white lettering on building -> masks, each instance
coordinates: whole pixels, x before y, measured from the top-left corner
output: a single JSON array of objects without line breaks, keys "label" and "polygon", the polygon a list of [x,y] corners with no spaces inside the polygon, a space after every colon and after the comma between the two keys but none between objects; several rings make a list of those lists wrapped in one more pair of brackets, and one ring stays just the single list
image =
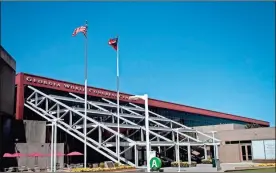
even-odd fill
[{"label": "white lettering on building", "polygon": [[26,80],[29,82],[36,83],[44,85],[47,85],[55,87],[60,87],[61,86],[60,83],[50,81],[50,80],[39,79],[28,77],[26,77]]},{"label": "white lettering on building", "polygon": [[[86,89],[82,86],[81,86],[70,84],[58,82],[45,79],[39,79],[32,77],[26,77],[26,81],[31,83],[35,83],[43,85],[47,85],[49,86],[61,88],[61,86],[68,90],[84,92],[85,90]],[[88,93],[92,93],[93,95],[97,95],[105,97],[109,97],[116,98],[117,96],[117,94],[113,92],[111,92],[100,90],[89,88],[88,89]],[[120,98],[126,100],[130,98],[128,96],[120,95]]]}]

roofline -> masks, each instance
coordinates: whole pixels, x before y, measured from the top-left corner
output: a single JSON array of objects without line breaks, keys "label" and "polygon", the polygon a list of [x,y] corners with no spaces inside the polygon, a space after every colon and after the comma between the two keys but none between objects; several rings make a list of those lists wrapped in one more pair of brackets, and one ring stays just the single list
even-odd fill
[{"label": "roofline", "polygon": [[[251,123],[254,123],[266,126],[270,126],[270,123],[266,121],[249,118],[244,117],[236,115],[215,111],[189,106],[184,105],[160,100],[149,98],[149,105],[152,106],[156,107],[169,109],[178,111],[185,112],[200,114],[206,116],[208,116],[222,118],[240,121]],[[79,87],[84,87],[84,85],[55,79],[42,76],[35,75],[27,73],[22,73],[22,72],[15,75],[18,76],[33,77],[37,78],[65,84],[73,85]],[[122,96],[121,100],[130,101],[128,102],[138,103],[142,104],[144,102],[138,101],[133,101],[128,100],[128,97],[132,95],[130,94],[120,92],[120,97],[122,94]],[[43,84],[33,83],[27,82],[24,77],[24,84],[37,86],[47,88],[53,88],[52,86],[48,86]],[[95,87],[93,87],[87,86],[93,90],[97,90],[114,94],[117,92],[109,90]],[[100,96],[94,93],[88,93],[89,95],[99,97],[103,97],[110,98],[110,96]],[[55,89],[63,91],[68,91],[68,89],[60,88],[55,88]],[[84,94],[83,93],[82,91],[76,91],[72,90],[74,91],[69,91],[72,92]],[[20,80],[16,80],[16,84],[18,81]]]},{"label": "roofline", "polygon": [[4,62],[8,64],[9,67],[13,69],[14,72],[16,68],[16,62],[15,60],[7,51],[1,44],[0,47],[1,54],[0,58],[4,60]]}]

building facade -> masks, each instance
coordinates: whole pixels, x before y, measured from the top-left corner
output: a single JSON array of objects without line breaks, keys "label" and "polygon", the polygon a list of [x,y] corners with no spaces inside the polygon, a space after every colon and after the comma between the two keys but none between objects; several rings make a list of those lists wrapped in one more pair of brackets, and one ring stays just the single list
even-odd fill
[{"label": "building facade", "polygon": [[[12,148],[9,148],[13,143],[11,136],[12,132],[12,125],[14,121],[15,115],[15,85],[16,63],[15,61],[9,53],[1,46],[0,47],[1,54],[0,57],[0,142],[0,155],[1,155]],[[3,166],[10,164],[7,162],[3,162],[2,158],[0,160],[0,171]]]},{"label": "building facade", "polygon": [[[257,124],[261,126],[267,127],[269,126],[269,122],[239,116],[198,108],[188,106],[154,99],[149,99],[149,109],[154,112],[162,115],[169,118],[177,121],[190,127],[207,125],[226,124],[232,123],[237,124],[248,124],[252,123]],[[69,92],[80,94],[84,94],[84,86],[82,85],[72,83],[54,79],[52,79],[34,75],[22,73],[18,73],[16,77],[16,119],[24,119],[24,101],[26,86],[31,86],[38,87],[42,90],[47,90],[48,94],[54,93],[58,95],[63,95]],[[93,100],[97,100],[99,98],[106,98],[116,100],[116,92],[108,90],[92,87],[88,87],[88,95],[89,99]],[[143,105],[143,102],[139,101],[130,101],[129,98],[130,94],[120,93],[120,98],[121,102],[131,102]]]},{"label": "building facade", "polygon": [[0,64],[0,116],[3,115],[15,116],[14,115],[14,103],[15,105],[14,98],[14,94],[15,90],[13,89],[15,85],[15,71],[16,65],[15,61],[7,51],[1,46],[0,49],[1,49]]},{"label": "building facade", "polygon": [[245,126],[241,125],[233,124],[226,124],[224,125],[205,126],[195,127],[198,130],[210,135],[212,131],[215,132],[215,137],[221,140],[221,143],[218,149],[219,151],[219,158],[222,163],[228,163],[251,162],[270,162],[275,163],[275,127],[267,127],[257,128],[245,129]]},{"label": "building facade", "polygon": [[[74,151],[84,152],[84,147],[82,139],[85,133],[82,129],[85,128],[82,119],[84,115],[84,103],[82,99],[84,96],[84,86],[77,84],[30,74],[20,73],[16,77],[16,87],[15,91],[16,95],[16,118],[19,123],[16,135],[17,143],[24,146],[28,143],[31,145],[36,145],[26,136],[30,136],[26,124],[34,122],[44,121],[43,123],[49,122],[56,118],[62,117],[57,135],[57,142],[64,146],[64,153],[68,153]],[[195,127],[205,125],[213,125],[233,123],[237,126],[243,126],[246,124],[257,124],[262,127],[269,127],[269,122],[249,118],[213,111],[149,98],[149,128],[152,145],[152,149],[162,154],[162,157],[174,160],[176,159],[178,151],[175,147],[176,138],[177,134],[182,142],[180,154],[180,160],[197,161],[207,157],[206,153],[212,154],[212,146],[217,147],[219,139],[212,138],[212,135],[205,135],[196,130],[188,127]],[[91,163],[97,163],[107,160],[116,160],[116,138],[110,138],[115,135],[117,130],[116,103],[116,92],[99,88],[92,87],[88,87],[88,98],[89,102],[87,116],[89,123],[87,127],[91,144],[88,151],[87,160]],[[138,166],[144,163],[145,159],[145,136],[144,127],[145,123],[144,116],[145,111],[143,110],[144,104],[144,100],[130,100],[131,94],[120,93],[120,116],[125,119],[120,121],[120,132],[124,141],[120,145],[120,151],[126,150],[122,156],[125,160],[124,163],[130,163]],[[40,144],[46,146],[51,142],[51,127],[44,124],[43,127],[37,125],[35,131],[45,131],[45,135],[41,135]],[[100,146],[101,150],[94,148],[94,145]],[[178,132],[177,128],[182,128],[183,132]],[[190,142],[193,146],[186,144]],[[134,147],[129,150],[128,147]],[[69,161],[65,158],[65,162]],[[208,140],[212,141],[205,140],[205,136]]]}]

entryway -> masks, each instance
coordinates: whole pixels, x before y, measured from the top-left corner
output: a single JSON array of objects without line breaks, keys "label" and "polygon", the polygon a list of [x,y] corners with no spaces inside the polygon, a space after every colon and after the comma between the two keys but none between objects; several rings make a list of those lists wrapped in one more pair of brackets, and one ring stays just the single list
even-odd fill
[{"label": "entryway", "polygon": [[244,161],[252,161],[252,151],[251,144],[242,144],[241,147],[241,154],[240,152],[241,156],[241,160]]}]

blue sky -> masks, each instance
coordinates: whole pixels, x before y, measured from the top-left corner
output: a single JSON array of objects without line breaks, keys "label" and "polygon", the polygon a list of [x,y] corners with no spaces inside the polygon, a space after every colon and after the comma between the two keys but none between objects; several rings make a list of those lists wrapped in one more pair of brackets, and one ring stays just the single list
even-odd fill
[{"label": "blue sky", "polygon": [[254,118],[266,120],[275,126],[275,6],[274,2],[1,2],[1,43],[17,61],[17,72],[25,72],[79,83],[83,83],[84,77],[84,39],[81,34],[75,37],[70,36],[75,28],[82,25],[86,19],[89,23],[88,66],[88,85],[116,90],[116,53],[107,43],[109,38],[120,35],[120,79],[121,91],[136,94],[148,93],[150,97],[223,112]]}]

